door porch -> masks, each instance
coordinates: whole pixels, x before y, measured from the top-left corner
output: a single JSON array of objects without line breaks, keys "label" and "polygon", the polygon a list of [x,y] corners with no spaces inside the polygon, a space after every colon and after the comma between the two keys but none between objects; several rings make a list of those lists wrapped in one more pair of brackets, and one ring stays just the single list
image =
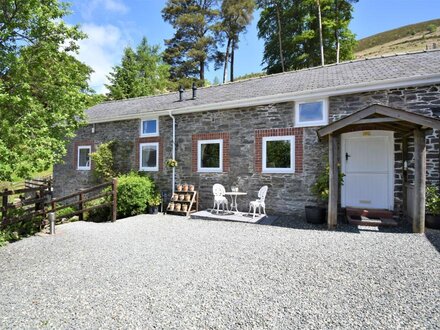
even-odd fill
[{"label": "door porch", "polygon": [[[425,132],[430,129],[440,129],[440,120],[399,109],[389,107],[382,105],[376,104],[367,107],[317,130],[319,138],[327,138],[329,145],[329,160],[330,170],[328,210],[327,224],[329,229],[334,229],[337,225],[337,210],[339,198],[338,167],[338,157],[341,134],[350,132],[369,131],[389,131],[397,133],[402,136],[404,148],[402,152],[406,153],[408,149],[404,146],[408,144],[408,138],[412,136],[414,139],[414,190],[413,217],[412,221],[413,225],[413,232],[419,233],[423,233],[425,229],[425,199],[426,177],[426,153]],[[405,195],[405,191],[406,181],[404,184],[403,208],[407,209],[407,199]]]}]

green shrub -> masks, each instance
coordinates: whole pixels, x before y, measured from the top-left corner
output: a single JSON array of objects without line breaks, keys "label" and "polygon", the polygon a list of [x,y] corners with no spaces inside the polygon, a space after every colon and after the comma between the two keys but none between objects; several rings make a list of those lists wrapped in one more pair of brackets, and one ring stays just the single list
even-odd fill
[{"label": "green shrub", "polygon": [[[328,201],[329,195],[329,177],[330,167],[328,161],[327,163],[324,171],[321,172],[316,181],[314,185],[312,186],[311,191],[314,194],[321,200],[325,202]],[[345,175],[341,172],[339,163],[338,165],[338,176],[339,186],[343,185],[344,181],[344,177]]]},{"label": "green shrub", "polygon": [[[84,219],[88,221],[97,222],[103,222],[110,221],[111,215],[111,207],[109,206],[102,206],[104,207],[94,209],[87,212],[85,215]],[[89,208],[94,206],[101,205],[107,203],[112,199],[108,197],[103,197],[98,199],[90,201],[85,203],[85,208]]]},{"label": "green shrub", "polygon": [[426,189],[426,199],[425,201],[426,213],[434,215],[440,215],[440,196],[438,188],[435,186],[428,186]]},{"label": "green shrub", "polygon": [[130,174],[123,175],[118,178],[118,189],[117,187],[118,201],[117,205],[118,216],[124,217],[141,214],[146,211],[147,201],[154,192],[155,188],[153,180],[147,176],[142,176],[134,172],[128,173]]},{"label": "green shrub", "polygon": [[[56,211],[56,215],[57,219],[61,219],[66,217],[66,215],[68,215],[76,211],[77,210],[73,207],[67,207],[58,211]],[[59,205],[55,206],[57,207],[61,206]]]},{"label": "green shrub", "polygon": [[112,144],[115,142],[111,141],[106,143],[102,143],[97,149],[96,152],[91,153],[91,158],[94,163],[93,172],[94,177],[99,181],[106,181],[112,178],[117,176],[113,168],[114,163],[113,159]]},{"label": "green shrub", "polygon": [[434,33],[437,29],[437,26],[434,24],[429,24],[427,27],[427,31],[430,33]]},{"label": "green shrub", "polygon": [[151,194],[147,200],[148,205],[151,206],[159,206],[161,203],[162,199],[160,193],[156,192],[152,194]]}]

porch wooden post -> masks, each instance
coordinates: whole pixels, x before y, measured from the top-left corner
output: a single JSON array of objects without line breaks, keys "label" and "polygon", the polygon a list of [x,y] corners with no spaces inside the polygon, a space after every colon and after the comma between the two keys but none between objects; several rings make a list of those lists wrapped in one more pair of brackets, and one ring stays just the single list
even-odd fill
[{"label": "porch wooden post", "polygon": [[424,233],[425,229],[425,206],[426,172],[426,149],[425,136],[424,132],[417,128],[414,132],[414,150],[415,172],[414,189],[415,187],[415,209],[413,223],[413,233]]},{"label": "porch wooden post", "polygon": [[327,218],[328,229],[335,229],[337,225],[337,217],[338,187],[338,177],[337,154],[337,137],[330,133],[329,138],[329,167],[330,165],[329,174],[329,188],[328,211],[328,220]]},{"label": "porch wooden post", "polygon": [[407,176],[407,169],[405,169],[405,165],[408,161],[408,138],[409,137],[405,136],[402,139],[402,211],[405,218],[408,219],[408,192],[407,183],[408,185]]}]

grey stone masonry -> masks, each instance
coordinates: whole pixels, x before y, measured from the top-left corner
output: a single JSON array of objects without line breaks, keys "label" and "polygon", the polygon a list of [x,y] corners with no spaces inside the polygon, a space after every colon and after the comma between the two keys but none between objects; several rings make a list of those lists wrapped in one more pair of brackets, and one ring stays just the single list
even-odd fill
[{"label": "grey stone masonry", "polygon": [[[212,187],[214,183],[222,183],[228,191],[233,184],[249,194],[238,198],[239,209],[247,210],[249,201],[257,198],[258,191],[263,184],[269,186],[266,202],[268,212],[279,214],[293,214],[303,218],[305,204],[315,204],[318,200],[309,190],[323,168],[327,157],[327,142],[317,140],[316,127],[302,128],[294,128],[294,102],[288,102],[262,106],[176,115],[176,158],[180,165],[176,169],[176,184],[183,183],[194,184],[200,195],[201,208],[212,208]],[[54,189],[57,196],[68,194],[93,183],[92,171],[77,171],[75,164],[75,148],[83,142],[92,142],[94,146],[114,139],[132,146],[132,151],[126,159],[128,169],[139,170],[138,151],[140,119],[95,124],[95,134],[90,125],[79,130],[76,137],[69,146],[68,153],[63,164],[57,164],[54,168]],[[334,121],[374,103],[379,103],[431,116],[440,116],[440,86],[427,86],[329,97],[329,113],[330,121]],[[295,135],[295,145],[296,171],[292,174],[270,174],[261,172],[261,137],[274,135]],[[227,137],[228,143],[224,147],[224,171],[220,173],[197,173],[197,140],[216,136]],[[170,192],[172,183],[171,170],[164,165],[165,160],[172,157],[172,119],[168,116],[159,117],[161,159],[162,165],[159,171],[151,174],[160,190]],[[428,147],[427,165],[429,183],[439,183],[439,141],[438,132],[430,132],[427,137]],[[400,208],[402,193],[402,171],[403,165],[401,136],[395,135],[395,207]]]}]

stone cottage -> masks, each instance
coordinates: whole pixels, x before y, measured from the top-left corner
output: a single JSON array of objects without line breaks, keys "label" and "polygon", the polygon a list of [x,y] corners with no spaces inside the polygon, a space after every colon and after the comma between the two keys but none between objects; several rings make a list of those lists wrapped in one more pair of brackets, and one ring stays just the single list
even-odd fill
[{"label": "stone cottage", "polygon": [[[268,212],[303,216],[305,204],[317,202],[310,189],[328,160],[328,143],[325,135],[320,135],[317,131],[354,113],[376,104],[407,113],[418,114],[415,121],[397,128],[392,125],[400,118],[375,119],[370,117],[361,119],[364,125],[351,126],[338,134],[336,155],[346,176],[338,196],[343,206],[401,211],[404,197],[404,177],[413,178],[413,140],[411,135],[408,140],[402,127],[426,129],[427,154],[426,159],[427,183],[439,184],[439,136],[435,126],[423,126],[417,119],[423,117],[436,118],[440,113],[440,51],[435,50],[352,61],[196,89],[161,95],[101,103],[87,110],[88,124],[79,130],[76,137],[70,142],[64,163],[54,166],[54,191],[57,196],[68,194],[93,184],[89,154],[101,143],[114,140],[124,147],[117,161],[127,170],[146,171],[154,178],[160,190],[171,192],[173,185],[172,170],[164,165],[166,160],[174,157],[180,164],[175,170],[175,184],[182,183],[194,184],[199,192],[202,209],[212,207],[212,185],[221,182],[228,190],[233,184],[248,193],[248,198],[239,199],[239,208],[247,209],[248,201],[255,198],[260,186],[270,186],[266,201]],[[383,114],[376,114],[372,117],[385,118],[387,108],[381,107]]]}]

